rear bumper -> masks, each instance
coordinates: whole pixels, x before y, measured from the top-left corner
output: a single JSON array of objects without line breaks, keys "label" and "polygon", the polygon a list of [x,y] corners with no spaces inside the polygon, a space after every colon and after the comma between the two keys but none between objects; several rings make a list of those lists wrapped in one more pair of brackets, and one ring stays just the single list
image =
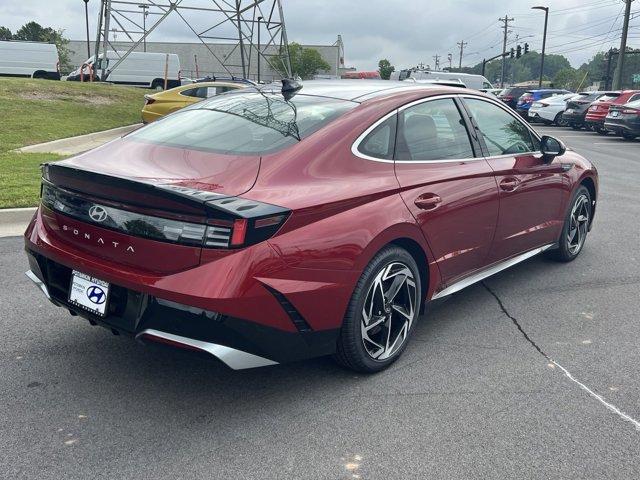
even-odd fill
[{"label": "rear bumper", "polygon": [[623,132],[636,135],[640,135],[640,121],[636,122],[626,122],[606,120],[604,124],[604,128],[609,131],[619,134]]},{"label": "rear bumper", "polygon": [[27,249],[30,270],[25,273],[55,306],[66,308],[72,315],[86,319],[93,325],[101,325],[115,333],[134,337],[141,342],[165,343],[173,346],[202,351],[214,356],[233,369],[243,369],[270,365],[330,354],[334,352],[339,329],[302,332],[288,332],[213,312],[161,299],[112,284],[109,313],[104,317],[99,317],[68,302],[68,288],[71,278],[72,270]]},{"label": "rear bumper", "polygon": [[569,114],[565,112],[563,114],[563,118],[566,122],[570,124],[583,125],[585,122],[585,117],[584,113],[571,113]]},{"label": "rear bumper", "polygon": [[[224,254],[185,270],[160,273],[106,260],[99,254],[89,252],[59,236],[44,223],[40,208],[25,233],[25,246],[30,266],[29,276],[55,305],[62,307],[76,315],[120,333],[148,340],[144,330],[151,330],[246,353],[273,362],[286,362],[330,354],[335,351],[337,336],[359,272],[343,270],[339,271],[291,267],[283,261],[267,242]],[[100,317],[68,303],[68,295],[72,270],[77,270],[108,282],[112,288],[105,318]],[[211,348],[202,349],[212,354]]]}]

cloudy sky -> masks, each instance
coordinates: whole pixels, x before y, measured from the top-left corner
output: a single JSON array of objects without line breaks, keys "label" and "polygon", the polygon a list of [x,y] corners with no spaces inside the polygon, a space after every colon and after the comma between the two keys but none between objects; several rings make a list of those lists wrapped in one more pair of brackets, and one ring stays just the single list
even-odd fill
[{"label": "cloudy sky", "polygon": [[[466,0],[282,0],[289,40],[309,44],[332,44],[341,33],[345,46],[345,64],[364,70],[374,69],[379,58],[387,58],[398,67],[412,66],[422,62],[433,66],[435,54],[443,56],[441,66],[447,64],[447,54],[452,53],[455,65],[458,57],[457,41],[467,41],[463,65],[470,65],[499,53],[502,47],[502,32],[497,18],[507,15],[515,20],[510,24],[509,44],[528,42],[532,49],[541,49],[544,12],[531,10],[538,0],[513,0],[505,2]],[[597,52],[619,44],[624,6],[622,0],[539,0],[550,7],[547,52],[565,54],[576,67]],[[0,0],[0,24],[15,30],[30,19],[45,25],[64,29],[70,39],[85,39],[84,5],[82,0]],[[194,41],[194,37],[181,19],[173,14],[149,36],[149,41]],[[640,47],[640,1],[632,4],[630,46]],[[196,29],[213,25],[217,20],[195,11],[188,19]],[[89,19],[92,38],[95,32],[99,0],[89,0]],[[184,6],[211,4],[211,0],[182,0]],[[153,0],[157,3],[167,3],[166,0]],[[124,39],[121,33],[117,39]]]}]

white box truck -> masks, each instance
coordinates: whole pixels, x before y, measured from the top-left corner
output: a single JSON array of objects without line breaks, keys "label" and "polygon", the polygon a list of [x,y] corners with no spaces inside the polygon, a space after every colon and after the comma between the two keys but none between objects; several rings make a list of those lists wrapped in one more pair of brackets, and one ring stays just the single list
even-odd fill
[{"label": "white box truck", "polygon": [[[173,88],[180,85],[180,62],[177,54],[170,54],[150,52],[132,52],[124,58],[126,52],[108,50],[106,58],[100,53],[98,63],[93,56],[85,61],[84,72],[84,81],[88,81],[91,70],[93,67],[94,79],[99,80],[103,67],[108,73],[105,81],[112,83],[152,88],[162,90],[164,86],[165,69],[167,65],[167,56],[168,54],[167,88]],[[82,65],[68,75],[67,81],[80,81]],[[116,65],[123,56],[123,61]]]},{"label": "white box truck", "polygon": [[56,45],[42,42],[16,41],[3,41],[0,41],[0,76],[28,77],[33,78],[40,78],[56,80],[60,80],[59,63],[58,51]]}]

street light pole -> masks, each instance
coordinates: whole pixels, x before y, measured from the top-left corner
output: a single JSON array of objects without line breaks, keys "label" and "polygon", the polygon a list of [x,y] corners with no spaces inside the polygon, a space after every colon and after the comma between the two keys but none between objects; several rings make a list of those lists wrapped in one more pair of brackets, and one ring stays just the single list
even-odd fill
[{"label": "street light pole", "polygon": [[260,37],[261,27],[261,22],[263,18],[264,17],[261,16],[257,17],[258,25],[258,32],[257,36],[258,44],[258,49],[257,68],[257,82],[260,83],[261,63]]},{"label": "street light pole", "polygon": [[89,31],[88,10],[88,4],[89,0],[83,0],[85,5],[85,10],[86,28],[87,48],[87,58],[91,58],[90,40],[89,35]]},{"label": "street light pole", "polygon": [[541,58],[540,72],[539,81],[539,88],[542,88],[543,77],[545,54],[546,42],[548,21],[549,7],[543,6],[536,6],[531,8],[545,11],[545,17],[544,28],[542,49]]},{"label": "street light pole", "polygon": [[143,10],[143,51],[145,52],[147,51],[146,44],[146,18],[148,14],[149,5],[145,4],[141,4],[137,6]]}]

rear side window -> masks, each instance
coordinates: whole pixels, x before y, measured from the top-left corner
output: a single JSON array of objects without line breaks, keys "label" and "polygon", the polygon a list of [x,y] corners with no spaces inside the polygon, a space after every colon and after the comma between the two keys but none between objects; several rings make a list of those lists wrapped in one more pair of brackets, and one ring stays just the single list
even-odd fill
[{"label": "rear side window", "polygon": [[370,157],[389,160],[393,159],[394,148],[396,132],[397,115],[393,115],[384,121],[368,134],[358,147],[359,152]]},{"label": "rear side window", "polygon": [[202,98],[207,98],[207,88],[205,87],[199,87],[197,88],[193,88],[185,90],[181,92],[180,91],[180,95],[191,97]]},{"label": "rear side window", "polygon": [[398,120],[398,128],[396,144],[396,160],[419,160],[463,159],[473,158],[474,154],[469,136],[460,113],[453,99],[438,99],[424,102],[401,111]]},{"label": "rear side window", "polygon": [[274,152],[297,143],[355,107],[358,103],[331,98],[297,95],[289,101],[285,101],[281,94],[251,93],[240,93],[216,96],[190,106],[160,120],[152,123],[128,135],[126,139],[160,145],[227,154],[259,155]]},{"label": "rear side window", "polygon": [[465,98],[465,101],[481,132],[490,156],[513,154],[537,151],[537,145],[527,127],[518,119],[500,107],[484,100]]}]

